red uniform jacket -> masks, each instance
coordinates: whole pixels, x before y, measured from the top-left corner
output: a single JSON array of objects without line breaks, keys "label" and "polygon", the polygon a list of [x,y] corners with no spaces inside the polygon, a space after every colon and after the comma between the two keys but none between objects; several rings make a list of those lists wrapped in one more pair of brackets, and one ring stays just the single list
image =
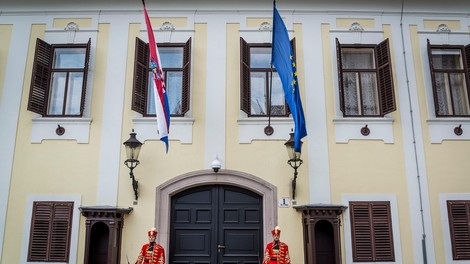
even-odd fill
[{"label": "red uniform jacket", "polygon": [[279,246],[277,250],[273,241],[267,244],[266,248],[264,253],[263,264],[290,264],[290,259],[289,252],[287,244],[284,243],[280,241],[278,243]]},{"label": "red uniform jacket", "polygon": [[150,244],[150,243],[143,245],[137,260],[135,264],[165,264],[165,257],[164,248],[158,244],[157,243],[153,243],[153,250],[148,251]]}]

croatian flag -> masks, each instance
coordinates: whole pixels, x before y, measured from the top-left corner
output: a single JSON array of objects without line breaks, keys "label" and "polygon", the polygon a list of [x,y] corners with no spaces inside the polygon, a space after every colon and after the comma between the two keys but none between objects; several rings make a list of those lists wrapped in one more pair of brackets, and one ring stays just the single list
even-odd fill
[{"label": "croatian flag", "polygon": [[166,151],[168,154],[168,138],[170,123],[170,116],[168,100],[165,86],[165,82],[160,62],[160,59],[154,36],[152,27],[149,19],[144,0],[142,0],[143,5],[146,24],[148,35],[150,55],[150,67],[152,70],[154,94],[155,96],[155,102],[157,122],[157,127],[159,136],[161,141],[165,142],[166,146]]}]

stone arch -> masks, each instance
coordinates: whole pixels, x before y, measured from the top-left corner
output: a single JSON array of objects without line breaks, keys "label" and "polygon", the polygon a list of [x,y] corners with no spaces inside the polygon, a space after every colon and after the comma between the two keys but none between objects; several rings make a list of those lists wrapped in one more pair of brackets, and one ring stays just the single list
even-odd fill
[{"label": "stone arch", "polygon": [[199,186],[220,184],[237,186],[251,191],[263,196],[263,230],[264,244],[271,240],[271,231],[273,227],[277,225],[277,188],[270,183],[256,176],[244,172],[229,170],[221,170],[216,173],[211,170],[200,170],[177,176],[156,187],[156,197],[155,226],[157,227],[159,234],[157,237],[158,242],[167,249],[169,244],[170,225],[171,197],[176,194],[184,190]]}]

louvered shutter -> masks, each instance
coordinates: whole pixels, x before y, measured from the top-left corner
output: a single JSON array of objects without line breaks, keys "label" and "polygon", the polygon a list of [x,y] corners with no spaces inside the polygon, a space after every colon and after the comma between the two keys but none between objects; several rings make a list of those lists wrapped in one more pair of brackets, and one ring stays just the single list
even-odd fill
[{"label": "louvered shutter", "polygon": [[190,84],[191,54],[191,38],[189,38],[184,47],[183,54],[183,73],[182,94],[182,112],[183,116],[187,111],[189,111],[190,88]]},{"label": "louvered shutter", "polygon": [[452,247],[453,259],[456,260],[470,260],[470,232],[469,228],[470,218],[470,208],[469,210],[470,202],[468,201],[447,201],[448,214],[449,220],[449,224]]},{"label": "louvered shutter", "polygon": [[83,82],[83,86],[81,99],[80,112],[80,116],[83,116],[83,113],[85,108],[86,96],[87,80],[89,65],[90,52],[91,44],[91,38],[90,38],[87,44],[86,51],[86,56],[84,68]]},{"label": "louvered shutter", "polygon": [[394,96],[393,78],[391,65],[391,61],[389,47],[389,43],[388,38],[376,46],[377,70],[378,81],[379,97],[381,108],[381,115],[383,116],[396,110],[396,106]]},{"label": "louvered shutter", "polygon": [[432,82],[433,90],[433,95],[435,111],[436,116],[440,115],[439,114],[439,109],[438,96],[436,92],[437,88],[436,89],[435,76],[434,67],[432,55],[432,48],[429,39],[427,39],[427,48],[428,56],[430,71],[431,78]]},{"label": "louvered shutter", "polygon": [[52,50],[52,46],[46,42],[38,38],[36,44],[35,56],[32,73],[30,92],[28,103],[28,110],[37,113],[41,115],[46,115],[47,109],[47,104],[51,72]]},{"label": "louvered shutter", "polygon": [[343,116],[345,112],[344,105],[344,96],[343,77],[343,72],[342,74],[343,69],[342,62],[341,45],[337,37],[336,40],[336,45],[337,59],[338,79],[339,100],[340,105],[340,109],[343,113]]},{"label": "louvered shutter", "polygon": [[389,261],[394,261],[394,249],[390,208],[390,202],[350,202],[350,208],[353,256],[353,261],[358,262]]},{"label": "louvered shutter", "polygon": [[132,105],[131,109],[143,115],[147,114],[146,113],[148,92],[149,70],[149,49],[148,44],[136,37],[134,68],[134,78],[132,98]]},{"label": "louvered shutter", "polygon": [[470,44],[464,47],[465,56],[467,69],[467,89],[470,89]]},{"label": "louvered shutter", "polygon": [[243,38],[240,38],[240,59],[241,77],[240,81],[241,85],[241,92],[240,96],[241,102],[240,101],[241,106],[241,110],[250,115],[251,111],[250,110],[251,107],[250,102],[251,98],[250,91],[250,77],[251,79],[250,72],[250,49],[246,41],[243,40]]},{"label": "louvered shutter", "polygon": [[33,213],[31,230],[30,237],[30,243],[28,255],[28,261],[48,261],[49,239],[49,234],[51,226],[53,211],[53,207],[51,203],[47,203],[43,202],[39,203],[35,202],[33,205]]},{"label": "louvered shutter", "polygon": [[371,208],[372,216],[371,220],[373,229],[374,253],[374,261],[394,261],[394,249],[392,233],[392,227],[390,213],[390,206],[388,202],[378,202],[376,203],[371,203]]},{"label": "louvered shutter", "polygon": [[68,262],[69,257],[69,253],[73,208],[73,202],[33,202],[33,213],[30,237],[30,243],[28,253],[28,261]]},{"label": "louvered shutter", "polygon": [[54,203],[54,213],[52,221],[50,248],[49,261],[67,261],[69,257],[70,234],[71,226],[71,222],[73,210],[73,203],[68,202],[66,203]]},{"label": "louvered shutter", "polygon": [[373,261],[373,251],[372,244],[371,227],[369,206],[368,203],[356,202],[352,203],[351,201],[350,205],[351,229],[352,235],[353,261]]}]

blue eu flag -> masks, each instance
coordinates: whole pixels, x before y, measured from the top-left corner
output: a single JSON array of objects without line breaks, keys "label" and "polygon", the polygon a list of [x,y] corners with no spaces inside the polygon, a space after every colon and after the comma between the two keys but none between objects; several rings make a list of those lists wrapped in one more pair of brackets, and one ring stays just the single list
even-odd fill
[{"label": "blue eu flag", "polygon": [[294,137],[294,152],[301,152],[301,139],[307,135],[304,114],[301,101],[297,77],[296,64],[293,54],[292,48],[290,44],[288,33],[285,25],[278,11],[274,1],[273,22],[272,47],[272,64],[276,69],[280,77],[283,87],[285,99],[291,111],[295,126]]}]

